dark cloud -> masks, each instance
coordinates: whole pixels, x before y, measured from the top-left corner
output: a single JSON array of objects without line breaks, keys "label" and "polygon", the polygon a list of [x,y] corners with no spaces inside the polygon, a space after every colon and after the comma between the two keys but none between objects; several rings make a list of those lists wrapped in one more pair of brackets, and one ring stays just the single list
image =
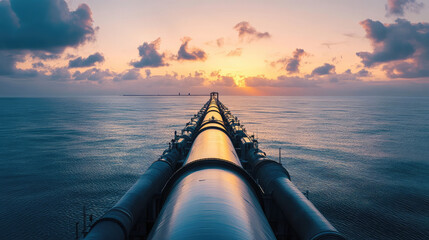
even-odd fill
[{"label": "dark cloud", "polygon": [[16,62],[22,59],[24,57],[14,52],[4,51],[0,51],[0,75],[9,75],[13,74],[17,70],[15,66]]},{"label": "dark cloud", "polygon": [[28,54],[34,59],[47,60],[58,59],[66,47],[75,47],[88,41],[93,40],[97,28],[93,27],[92,13],[89,7],[85,4],[80,5],[75,11],[70,11],[67,4],[64,0],[4,0],[0,2],[0,75],[6,75],[13,78],[24,77],[34,77],[40,75],[39,71],[17,69],[16,64],[24,59]]},{"label": "dark cloud", "polygon": [[116,74],[107,69],[108,70],[103,70],[96,68],[92,68],[83,72],[77,71],[73,73],[72,77],[76,80],[82,80],[97,81],[101,81],[109,79],[115,76],[116,76]]},{"label": "dark cloud", "polygon": [[424,5],[423,3],[420,3],[415,0],[388,0],[388,1],[386,5],[387,15],[403,16],[405,10],[410,10],[414,12],[418,12]]},{"label": "dark cloud", "polygon": [[86,4],[82,4],[74,11],[69,11],[67,3],[63,0],[11,0],[9,1],[0,1],[0,49],[13,49],[42,50],[52,52],[61,52],[65,47],[72,46],[77,46],[93,38],[96,30],[93,26],[92,14],[90,9]]},{"label": "dark cloud", "polygon": [[319,75],[326,75],[330,74],[335,73],[335,66],[327,63],[325,63],[325,64],[321,66],[316,68],[312,71],[311,76]]},{"label": "dark cloud", "polygon": [[361,69],[361,70],[357,72],[357,75],[360,77],[366,77],[371,76],[371,73],[365,69]]},{"label": "dark cloud", "polygon": [[297,48],[294,52],[292,58],[288,59],[287,65],[286,66],[286,70],[290,73],[295,73],[299,72],[299,67],[302,56],[303,56],[306,54],[304,50],[303,49],[299,49]]},{"label": "dark cloud", "polygon": [[12,78],[23,78],[34,77],[39,75],[39,72],[37,70],[29,69],[25,70],[16,68],[16,63],[19,62],[23,62],[25,58],[25,54],[22,53],[22,51],[15,50],[5,51],[1,51],[0,49],[0,76],[6,76]]},{"label": "dark cloud", "polygon": [[61,56],[61,54],[49,53],[48,53],[41,51],[33,51],[31,56],[33,59],[48,60],[52,60],[59,59]]},{"label": "dark cloud", "polygon": [[361,23],[367,34],[367,38],[371,41],[373,48],[373,52],[361,52],[355,53],[362,59],[362,63],[367,67],[372,67],[380,64],[384,64],[383,69],[389,77],[396,78],[412,78],[425,77],[429,76],[429,23],[417,23],[413,24],[406,20],[402,19],[398,19],[392,24],[384,24],[378,21],[367,19]]},{"label": "dark cloud", "polygon": [[146,42],[145,42],[140,46],[138,48],[141,59],[137,61],[132,61],[130,64],[136,68],[152,67],[156,68],[157,67],[168,66],[168,65],[165,61],[165,55],[163,52],[162,54],[158,52],[160,45],[160,43],[161,39],[159,38],[150,43]]},{"label": "dark cloud", "polygon": [[227,56],[241,56],[242,52],[242,48],[237,48],[233,50],[228,53]]},{"label": "dark cloud", "polygon": [[273,62],[271,62],[271,66],[275,67],[275,66],[279,64],[289,73],[298,73],[301,60],[302,57],[308,54],[302,49],[297,48],[293,53],[293,56],[290,58],[283,58]]},{"label": "dark cloud", "polygon": [[[113,79],[114,81],[129,80],[140,80],[144,78],[142,77],[139,69],[133,68],[135,69],[130,69],[125,71],[121,73],[116,75]],[[148,68],[146,71],[148,70],[151,71]]]},{"label": "dark cloud", "polygon": [[79,68],[95,66],[96,63],[100,63],[105,61],[104,56],[100,53],[98,52],[91,55],[86,58],[79,57],[75,59],[69,61],[68,67],[71,68]]},{"label": "dark cloud", "polygon": [[34,68],[41,68],[45,67],[44,63],[42,62],[35,62],[37,63],[33,63],[32,66]]},{"label": "dark cloud", "polygon": [[269,38],[272,36],[267,32],[259,32],[252,26],[246,21],[242,21],[234,26],[234,28],[237,32],[238,30],[239,37],[241,40],[246,39],[250,42],[251,41],[265,38]]},{"label": "dark cloud", "polygon": [[312,79],[319,82],[326,82],[338,84],[343,84],[347,82],[359,82],[361,81],[361,77],[366,77],[371,76],[370,72],[364,69],[362,69],[356,73],[354,73],[349,69],[348,69],[342,73],[338,74],[336,73],[332,73],[325,75],[320,75],[312,76],[313,78]]},{"label": "dark cloud", "polygon": [[188,44],[191,39],[192,38],[186,37],[182,39],[182,44],[179,49],[177,59],[180,60],[186,60],[205,61],[207,57],[205,52],[203,50],[196,48],[190,49],[188,48]]},{"label": "dark cloud", "polygon": [[51,70],[50,80],[59,80],[63,81],[68,80],[71,78],[71,75],[68,69],[64,67],[60,68],[56,68]]},{"label": "dark cloud", "polygon": [[138,69],[131,69],[127,71],[122,74],[121,79],[124,80],[135,80],[142,79],[142,77]]}]

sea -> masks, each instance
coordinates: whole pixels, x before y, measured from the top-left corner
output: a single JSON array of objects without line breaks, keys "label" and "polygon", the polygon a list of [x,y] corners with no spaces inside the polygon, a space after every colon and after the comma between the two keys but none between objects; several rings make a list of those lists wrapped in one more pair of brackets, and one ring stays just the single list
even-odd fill
[{"label": "sea", "polygon": [[[271,159],[278,160],[280,147],[282,163],[290,173],[292,181],[301,191],[308,191],[310,200],[331,223],[349,239],[429,239],[429,97],[250,97],[221,95],[220,99],[245,126],[248,132],[256,136],[260,147]],[[209,98],[208,96],[104,96],[97,97],[41,98],[0,98],[0,239],[74,239],[76,222],[81,221],[83,208],[96,219],[116,203],[153,161],[157,160],[172,138],[175,130],[179,132]]]}]

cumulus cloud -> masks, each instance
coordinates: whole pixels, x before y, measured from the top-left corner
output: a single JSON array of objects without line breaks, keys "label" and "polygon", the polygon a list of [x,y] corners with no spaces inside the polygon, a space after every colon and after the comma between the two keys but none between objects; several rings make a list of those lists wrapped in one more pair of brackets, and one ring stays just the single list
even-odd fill
[{"label": "cumulus cloud", "polygon": [[237,48],[235,49],[230,51],[227,55],[228,56],[241,56],[242,52],[242,48]]},{"label": "cumulus cloud", "polygon": [[182,44],[179,49],[177,59],[180,60],[184,60],[201,61],[205,61],[207,57],[206,53],[202,50],[197,48],[193,48],[189,49],[188,44],[191,39],[192,38],[186,37],[182,39]]},{"label": "cumulus cloud", "polygon": [[365,69],[361,69],[361,70],[357,72],[357,75],[360,77],[367,77],[372,75],[370,72]]},{"label": "cumulus cloud", "polygon": [[415,0],[388,0],[387,4],[386,5],[387,15],[403,16],[405,11],[406,10],[410,10],[416,12],[418,12],[420,8],[421,8],[425,5],[422,3],[420,3]]},{"label": "cumulus cloud", "polygon": [[148,43],[149,42],[145,42],[140,46],[138,48],[139,52],[140,60],[136,61],[132,61],[130,64],[136,68],[152,67],[156,68],[154,67],[168,66],[168,65],[165,61],[165,53],[162,53],[162,54],[158,52],[160,45],[161,40],[162,39],[158,38],[152,42]]},{"label": "cumulus cloud", "polygon": [[325,63],[325,64],[316,68],[312,71],[311,76],[319,75],[326,75],[330,74],[335,73],[335,66],[327,63]]},{"label": "cumulus cloud", "polygon": [[247,39],[247,41],[251,42],[251,41],[265,38],[269,38],[272,36],[267,32],[258,32],[254,27],[250,25],[250,23],[246,21],[242,21],[234,26],[234,28],[238,33],[240,39],[242,40]]},{"label": "cumulus cloud", "polygon": [[62,51],[65,47],[72,46],[76,46],[94,38],[95,29],[92,25],[93,22],[91,10],[86,4],[82,4],[74,11],[69,11],[67,3],[63,0],[12,0],[8,1],[0,1],[0,49],[18,49],[43,50],[53,52]]},{"label": "cumulus cloud", "polygon": [[89,67],[93,66],[97,63],[100,63],[105,61],[104,56],[100,53],[98,52],[91,55],[86,58],[79,57],[69,61],[68,67],[71,68],[78,68]]},{"label": "cumulus cloud", "polygon": [[271,63],[272,66],[276,66],[277,64],[281,64],[285,69],[288,73],[297,73],[299,72],[299,68],[302,57],[306,55],[307,53],[302,49],[297,48],[293,53],[293,56],[290,58],[283,58],[276,61],[272,62]]},{"label": "cumulus cloud", "polygon": [[[117,75],[113,78],[114,81],[129,80],[140,80],[144,78],[142,76],[139,69],[133,68],[135,69],[129,69],[119,74],[115,74]],[[149,69],[145,70],[150,72],[150,70]],[[150,76],[150,73],[149,74]]]},{"label": "cumulus cloud", "polygon": [[99,82],[102,81],[109,79],[110,79],[116,75],[115,73],[107,69],[106,70],[102,70],[97,68],[92,68],[83,72],[77,71],[73,73],[72,77],[76,80],[80,80],[99,81]]},{"label": "cumulus cloud", "polygon": [[362,59],[362,63],[367,67],[372,67],[377,65],[384,64],[383,69],[389,77],[396,78],[412,78],[425,77],[429,76],[429,23],[411,23],[404,19],[398,19],[392,24],[384,24],[378,21],[368,19],[360,23],[366,31],[366,37],[370,40],[373,47],[373,52],[361,52],[355,53]]},{"label": "cumulus cloud", "polygon": [[86,42],[94,39],[97,28],[93,27],[93,23],[91,10],[86,4],[82,4],[74,11],[70,11],[67,4],[64,0],[9,0],[0,2],[0,75],[6,75],[9,77],[27,77],[36,76],[40,73],[35,70],[24,70],[16,68],[16,64],[28,55],[35,59],[47,60],[58,59],[66,47],[76,47]]}]

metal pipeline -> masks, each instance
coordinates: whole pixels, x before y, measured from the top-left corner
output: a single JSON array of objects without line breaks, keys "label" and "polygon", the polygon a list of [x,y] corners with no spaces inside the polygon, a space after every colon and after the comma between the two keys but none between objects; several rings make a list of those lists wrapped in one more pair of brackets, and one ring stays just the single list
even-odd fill
[{"label": "metal pipeline", "polygon": [[183,167],[173,175],[162,192],[166,195],[164,204],[159,216],[152,229],[148,239],[276,239],[259,202],[260,190],[256,184],[242,167],[232,143],[225,130],[226,129],[219,111],[216,99],[212,98],[205,116]]},{"label": "metal pipeline", "polygon": [[300,239],[305,240],[343,240],[345,239],[301,192],[296,187],[290,180],[289,172],[280,164],[267,158],[264,152],[255,148],[248,151],[247,159],[252,169],[252,174],[258,181],[260,185],[266,194],[270,194],[273,198],[275,202],[279,207],[289,223],[297,233]]},{"label": "metal pipeline", "polygon": [[[261,206],[263,196],[271,196],[289,224],[297,234],[298,239],[311,240],[345,239],[323,216],[314,206],[293,184],[286,169],[280,164],[267,158],[264,152],[258,149],[257,142],[253,137],[249,137],[237,118],[218,100],[218,94],[212,93],[210,99],[182,130],[181,135],[176,134],[169,147],[163,154],[159,160],[154,162],[131,189],[122,197],[120,201],[94,224],[85,239],[127,239],[136,222],[144,219],[147,208],[157,194],[162,193],[164,203],[147,239],[276,239]],[[243,168],[232,141],[241,152],[244,166],[251,168],[253,179]],[[176,166],[184,161],[183,166],[176,171]]]},{"label": "metal pipeline", "polygon": [[154,162],[140,178],[122,198],[107,212],[93,224],[85,239],[112,240],[127,239],[131,231],[134,227],[137,221],[143,217],[149,204],[153,201],[155,195],[160,194],[165,185],[176,169],[177,162],[182,159],[187,144],[191,139],[196,128],[200,124],[208,106],[206,104],[191,120],[182,131],[182,135],[178,136],[176,134],[169,147],[158,160]]},{"label": "metal pipeline", "polygon": [[314,206],[296,187],[290,180],[289,172],[280,164],[267,158],[265,153],[258,149],[256,140],[252,137],[248,136],[244,128],[239,122],[230,112],[226,106],[220,103],[220,109],[224,117],[229,124],[229,129],[234,138],[240,143],[240,147],[242,151],[242,157],[247,160],[252,172],[253,177],[258,180],[259,184],[267,195],[271,195],[274,201],[281,210],[289,223],[299,236],[299,239],[306,240],[312,240],[345,239]]},{"label": "metal pipeline", "polygon": [[144,210],[155,194],[161,191],[167,181],[173,172],[171,165],[166,161],[160,160],[154,162],[127,193],[121,198],[117,204],[100,218],[91,229],[85,239],[99,239],[108,240],[127,239],[129,233]]}]

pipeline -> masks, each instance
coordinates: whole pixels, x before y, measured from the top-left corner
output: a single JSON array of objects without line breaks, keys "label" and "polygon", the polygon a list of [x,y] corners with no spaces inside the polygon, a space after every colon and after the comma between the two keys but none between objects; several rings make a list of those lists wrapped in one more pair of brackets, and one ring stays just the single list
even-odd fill
[{"label": "pipeline", "polygon": [[179,162],[186,153],[186,149],[190,142],[197,127],[200,123],[209,105],[205,104],[201,109],[191,120],[182,131],[181,135],[175,134],[174,138],[167,149],[158,160],[154,162],[131,188],[115,205],[93,224],[85,239],[103,239],[107,240],[128,239],[131,231],[135,226],[138,221],[144,221],[144,214],[155,196],[160,193],[163,188],[180,163]]},{"label": "pipeline", "polygon": [[290,180],[290,176],[287,170],[281,164],[266,157],[266,153],[258,149],[257,141],[252,137],[247,134],[246,130],[240,123],[237,118],[233,116],[225,105],[221,104],[220,107],[226,119],[230,125],[230,129],[233,137],[239,142],[242,153],[242,157],[247,160],[253,177],[257,180],[266,195],[271,195],[275,203],[279,207],[289,223],[299,236],[299,239],[308,240],[345,239],[329,222]]},{"label": "pipeline", "polygon": [[85,239],[293,239],[312,240],[345,239],[298,189],[290,180],[289,172],[280,164],[266,157],[265,153],[258,148],[258,143],[254,136],[249,136],[237,117],[233,116],[226,106],[220,102],[218,93],[211,93],[209,101],[192,117],[180,134],[176,132],[168,148],[157,161],[155,161],[118,203],[93,224]]},{"label": "pipeline", "polygon": [[242,167],[233,145],[226,131],[225,125],[217,104],[217,97],[212,95],[209,107],[189,153],[183,166],[169,181],[163,194],[167,195],[164,205],[148,239],[272,239],[276,239],[266,218],[258,199],[259,188],[251,184],[252,180]]}]

